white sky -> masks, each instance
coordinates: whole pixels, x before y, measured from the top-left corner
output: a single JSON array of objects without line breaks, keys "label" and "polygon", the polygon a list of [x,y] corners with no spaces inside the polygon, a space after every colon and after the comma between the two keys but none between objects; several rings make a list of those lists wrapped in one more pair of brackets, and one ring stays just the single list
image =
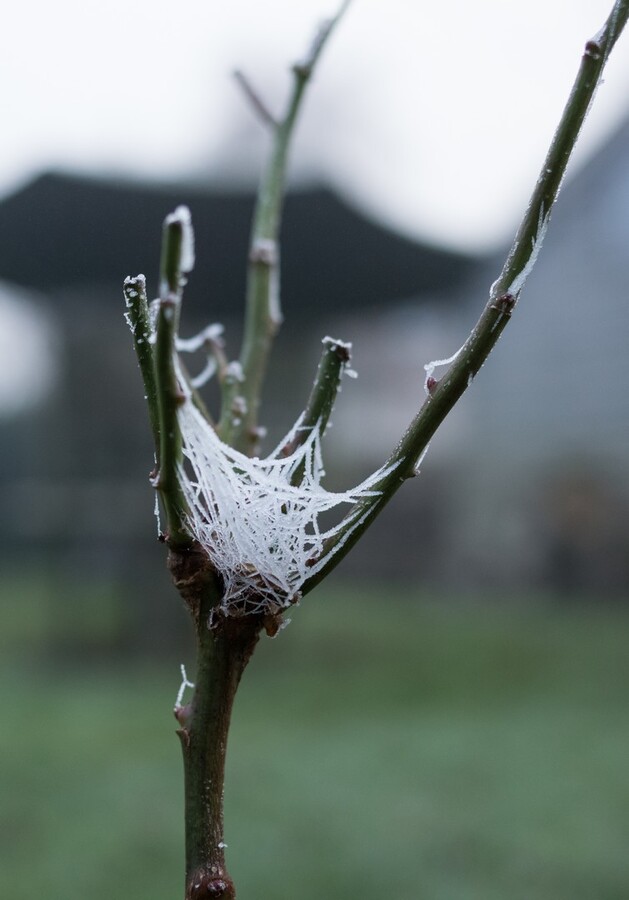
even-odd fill
[{"label": "white sky", "polygon": [[[408,233],[468,248],[483,249],[509,239],[528,195],[577,68],[584,43],[601,27],[612,0],[457,0],[430,3],[411,0],[356,0],[329,46],[306,103],[293,159],[293,174],[315,174],[340,186],[352,199]],[[0,159],[0,197],[41,169],[56,166],[156,177],[223,178],[230,159],[243,171],[257,171],[264,132],[253,120],[229,74],[242,66],[275,109],[280,107],[288,81],[285,67],[303,53],[318,21],[336,7],[330,0],[109,0],[22,0],[5,8],[0,43],[0,113],[4,125]],[[629,39],[625,34],[617,47],[585,133],[580,156],[590,154],[623,116],[628,107]]]}]

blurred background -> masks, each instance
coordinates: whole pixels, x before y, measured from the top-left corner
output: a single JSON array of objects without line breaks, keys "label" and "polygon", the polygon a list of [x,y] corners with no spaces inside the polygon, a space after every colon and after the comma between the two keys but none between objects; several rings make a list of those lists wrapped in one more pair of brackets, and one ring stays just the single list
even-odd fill
[{"label": "blurred background", "polygon": [[[400,492],[371,531],[275,642],[263,641],[244,680],[236,713],[227,798],[229,861],[244,898],[368,898],[615,900],[629,896],[629,780],[626,773],[629,579],[629,400],[627,243],[629,238],[629,45],[623,37],[612,58],[564,187],[541,257],[505,336],[428,451],[420,477]],[[242,67],[274,111],[286,100],[289,65],[305,52],[319,19],[335,10],[328,0],[244,2],[121,3],[24,2],[8,14],[0,59],[0,102],[7,127],[0,156],[0,498],[0,631],[5,727],[0,730],[0,884],[10,897],[172,897],[180,888],[182,840],[180,767],[170,714],[179,683],[178,663],[194,664],[188,622],[168,581],[152,515],[152,451],[140,380],[123,314],[122,279],[143,271],[155,293],[161,221],[180,202],[190,205],[197,237],[197,264],[186,293],[183,331],[190,335],[214,319],[225,324],[228,353],[238,355],[249,225],[256,183],[269,141],[229,73]],[[609,0],[424,4],[355,0],[325,53],[307,98],[293,151],[282,243],[283,325],[269,375],[262,418],[270,450],[303,408],[326,334],[353,342],[357,381],[346,381],[326,443],[329,487],[358,482],[387,456],[423,399],[424,363],[449,356],[464,342],[497,276],[574,77],[582,48],[608,15]]]}]

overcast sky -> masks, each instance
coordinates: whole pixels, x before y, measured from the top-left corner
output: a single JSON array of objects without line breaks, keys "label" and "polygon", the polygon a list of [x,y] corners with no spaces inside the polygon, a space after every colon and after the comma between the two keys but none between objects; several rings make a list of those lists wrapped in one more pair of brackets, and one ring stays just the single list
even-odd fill
[{"label": "overcast sky", "polygon": [[[602,26],[612,0],[451,0],[431,3],[414,0],[355,0],[325,55],[307,101],[293,157],[293,175],[314,175],[340,186],[349,197],[408,233],[464,247],[484,249],[509,239],[529,193],[578,65],[584,42]],[[4,127],[0,160],[0,197],[43,168],[58,167],[172,179],[192,175],[207,181],[225,179],[230,159],[241,172],[256,173],[263,147],[263,131],[250,114],[229,74],[236,67],[244,68],[274,108],[280,109],[288,81],[286,67],[303,53],[318,21],[336,7],[328,0],[110,0],[21,0],[4,10],[0,58],[0,94]],[[629,43],[626,34],[617,45],[579,154],[590,154],[624,115],[628,107]]]}]

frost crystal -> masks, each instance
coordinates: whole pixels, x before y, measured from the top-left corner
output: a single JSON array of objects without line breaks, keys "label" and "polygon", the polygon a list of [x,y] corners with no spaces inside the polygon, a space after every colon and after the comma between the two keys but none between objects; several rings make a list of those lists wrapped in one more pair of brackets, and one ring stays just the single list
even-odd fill
[{"label": "frost crystal", "polygon": [[186,688],[195,689],[195,684],[189,681],[187,675],[185,665],[181,663],[180,668],[182,680],[177,696],[174,707],[176,710],[181,708]]},{"label": "frost crystal", "polygon": [[435,369],[439,367],[450,365],[454,362],[462,351],[465,345],[463,345],[450,357],[446,359],[433,360],[424,365],[425,374],[424,385],[424,389],[427,395],[430,396],[429,385],[429,380],[433,375]]},{"label": "frost crystal", "polygon": [[196,389],[205,385],[217,371],[218,365],[216,354],[217,350],[222,348],[223,325],[216,323],[209,325],[198,334],[191,338],[185,339],[177,337],[176,342],[176,348],[178,352],[195,353],[202,349],[206,352],[207,357],[205,365],[201,372],[190,379],[191,386]]},{"label": "frost crystal", "polygon": [[182,231],[182,236],[180,266],[182,273],[190,273],[194,267],[195,259],[194,238],[194,234],[191,221],[191,213],[187,206],[181,205],[165,218],[165,225],[180,224]]},{"label": "frost crystal", "polygon": [[[224,580],[223,612],[227,615],[241,615],[259,612],[275,613],[297,602],[305,579],[318,571],[329,558],[323,554],[325,540],[339,533],[341,524],[325,528],[319,522],[320,515],[379,493],[373,488],[391,469],[381,469],[352,490],[338,493],[330,492],[321,487],[323,468],[321,452],[321,426],[302,431],[299,421],[274,452],[264,459],[250,458],[221,442],[215,431],[188,397],[177,412],[183,445],[184,462],[179,473],[181,487],[189,510],[188,527]],[[358,506],[354,519],[344,523],[344,539],[336,545],[338,550],[359,524],[365,513]],[[281,451],[299,436],[305,439],[289,456]],[[299,486],[292,483],[298,472],[301,478]]]},{"label": "frost crystal", "polygon": [[208,345],[221,340],[224,329],[222,325],[218,323],[212,323],[192,338],[183,339],[177,336],[176,344],[177,350],[181,352],[193,353]]},{"label": "frost crystal", "polygon": [[513,280],[507,289],[506,293],[510,294],[517,298],[534,267],[543,243],[548,227],[550,219],[550,214],[544,215],[543,204],[539,213],[537,231],[535,236],[531,241],[531,253],[526,263],[521,271]]}]

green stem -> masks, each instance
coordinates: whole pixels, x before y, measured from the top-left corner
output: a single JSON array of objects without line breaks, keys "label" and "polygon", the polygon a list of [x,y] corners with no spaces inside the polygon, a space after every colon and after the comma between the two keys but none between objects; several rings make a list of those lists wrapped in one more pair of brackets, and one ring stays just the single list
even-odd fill
[{"label": "green stem", "polygon": [[153,485],[159,493],[163,504],[167,525],[166,539],[170,546],[180,548],[190,546],[191,537],[184,524],[187,506],[179,482],[178,469],[182,459],[182,440],[177,417],[178,408],[185,401],[180,389],[174,363],[174,349],[176,321],[178,310],[178,301],[174,298],[160,300],[157,324],[157,338],[155,348],[155,368],[160,428],[159,470]]},{"label": "green stem", "polygon": [[[327,425],[339,390],[343,373],[351,361],[351,344],[342,341],[327,337],[322,340],[324,346],[313,385],[312,390],[305,408],[301,423],[306,432],[318,425],[323,433]],[[302,442],[297,436],[292,443],[292,449],[296,449]]]},{"label": "green stem", "polygon": [[180,726],[178,732],[182,748],[185,780],[186,884],[185,900],[199,900],[211,897],[233,900],[236,891],[226,868],[223,808],[223,794],[227,741],[234,698],[240,679],[258,640],[261,623],[258,617],[224,618],[219,609],[221,593],[220,583],[210,567],[203,551],[194,548],[188,553],[171,553],[169,563],[175,583],[191,611],[196,624],[198,661],[194,692],[190,705],[178,707],[174,711]]},{"label": "green stem", "polygon": [[[342,376],[351,359],[350,352],[352,345],[326,336],[322,342],[324,346],[311,392],[306,407],[299,421],[299,428],[293,433],[291,438],[281,450],[280,455],[288,456],[304,443],[313,428],[317,427],[324,433],[338,393]],[[305,463],[302,463],[295,471],[291,481],[294,486],[301,484],[304,474]]]},{"label": "green stem", "polygon": [[154,360],[155,381],[159,424],[159,470],[153,484],[160,495],[164,508],[167,524],[166,540],[171,548],[185,548],[191,545],[192,539],[185,525],[187,506],[180,486],[178,470],[182,460],[182,440],[178,422],[177,412],[184,399],[180,387],[176,370],[176,343],[183,286],[185,280],[184,269],[188,271],[191,266],[191,250],[186,244],[188,237],[185,232],[190,224],[181,209],[166,218],[164,225],[160,273],[160,297],[157,318]]},{"label": "green stem", "polygon": [[499,278],[492,286],[486,307],[467,340],[439,382],[430,377],[426,381],[428,396],[398,445],[383,468],[387,473],[374,488],[379,494],[362,500],[351,509],[340,528],[325,546],[322,556],[323,563],[303,585],[302,594],[308,593],[341,561],[407,478],[414,474],[417,463],[437,429],[467,388],[495,345],[510,318],[523,286],[535,263],[566,168],[611,50],[629,18],[629,0],[617,0],[604,26],[594,39],[587,42],[579,71],[526,212]]},{"label": "green stem", "polygon": [[127,317],[133,335],[134,345],[143,381],[148,409],[150,424],[156,450],[156,457],[159,465],[159,414],[154,365],[154,354],[145,279],[142,274],[135,277],[128,276],[125,280],[123,289],[127,308]]},{"label": "green stem", "polygon": [[[603,27],[597,35],[586,43],[579,70],[529,203],[500,276],[492,287],[492,295],[494,299],[506,293],[514,294],[517,299],[529,270],[532,243],[541,244],[540,225],[546,225],[562,184],[567,165],[590,107],[608,58],[629,17],[629,0],[617,0]],[[521,279],[517,290],[513,290],[513,283]]]},{"label": "green stem", "polygon": [[[293,67],[293,86],[285,116],[276,124],[268,114],[263,115],[265,122],[273,126],[274,138],[270,160],[261,182],[254,214],[249,254],[244,333],[240,358],[243,378],[239,393],[242,415],[235,418],[224,411],[221,416],[223,441],[246,453],[256,453],[259,436],[257,425],[261,391],[273,339],[282,321],[279,294],[279,235],[289,146],[305,90],[326,42],[348,5],[346,1],[335,17],[322,26],[305,61]],[[252,92],[247,83],[247,92],[250,97]],[[231,395],[227,403],[234,403]],[[256,101],[256,109],[262,105]]]}]

